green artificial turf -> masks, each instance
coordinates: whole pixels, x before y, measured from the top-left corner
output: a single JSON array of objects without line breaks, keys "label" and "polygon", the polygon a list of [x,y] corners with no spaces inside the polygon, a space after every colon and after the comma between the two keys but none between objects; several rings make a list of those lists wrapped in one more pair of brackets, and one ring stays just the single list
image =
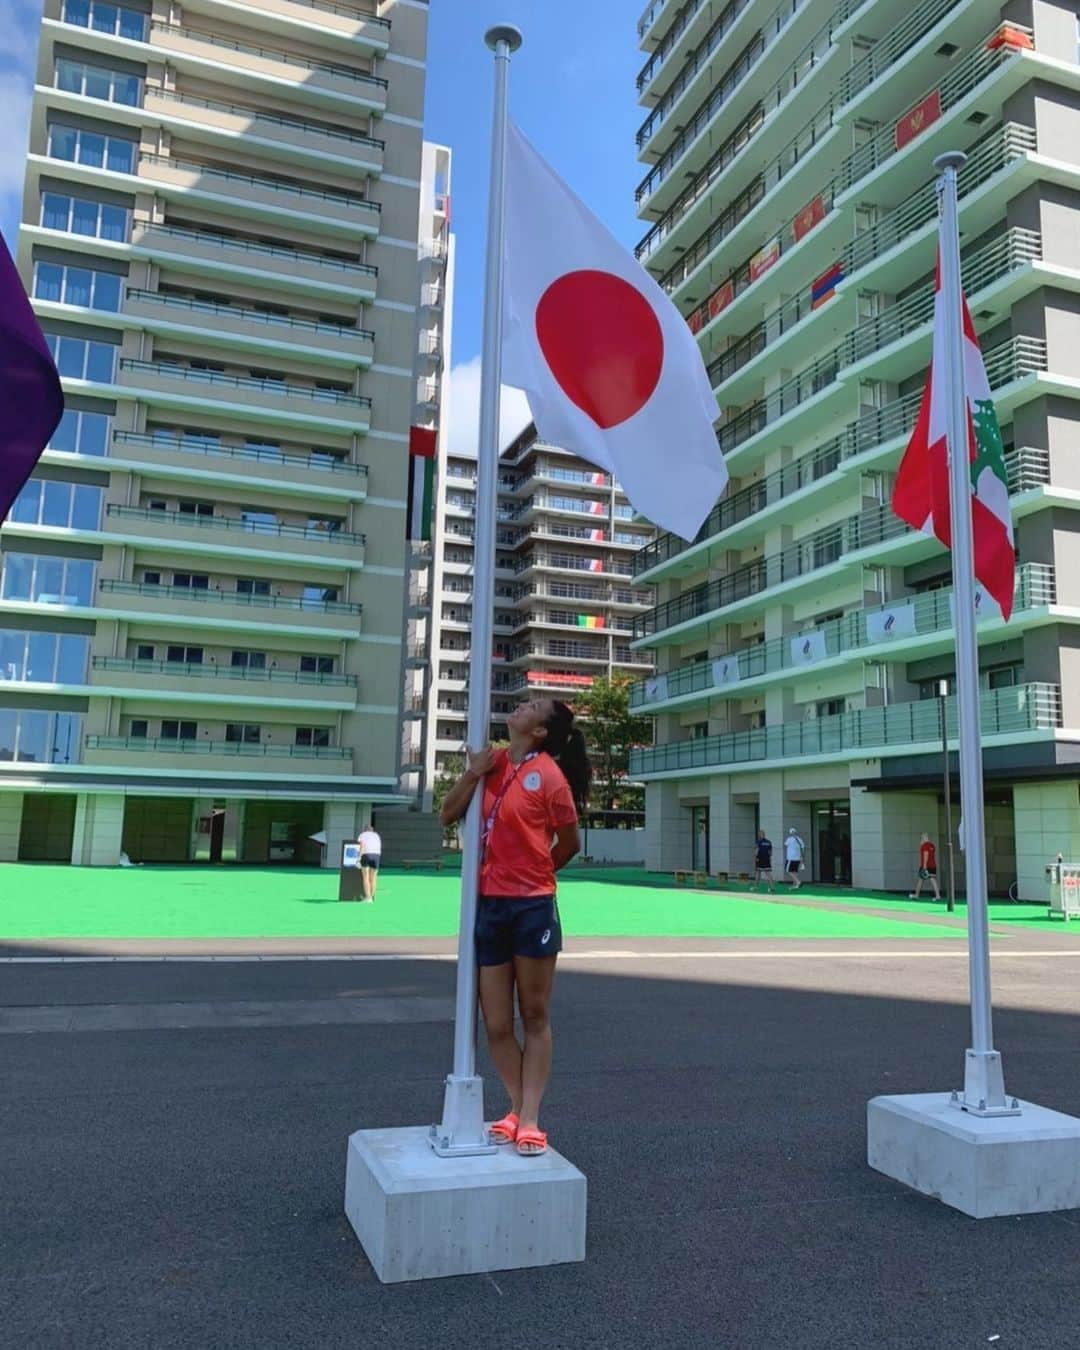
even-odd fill
[{"label": "green artificial turf", "polygon": [[[38,864],[0,864],[0,938],[26,940],[60,938],[121,938],[174,939],[284,937],[450,937],[457,931],[460,878],[455,869],[440,873],[387,868],[380,876],[378,902],[373,906],[337,903],[337,874],[316,869],[235,867],[151,866],[127,869]],[[800,904],[787,895],[754,898],[719,890],[703,892],[648,882],[640,869],[609,869],[618,875],[586,869],[566,873],[560,882],[560,910],[568,936],[634,936],[866,939],[963,937],[960,928],[860,914],[843,905],[822,909]]]}]

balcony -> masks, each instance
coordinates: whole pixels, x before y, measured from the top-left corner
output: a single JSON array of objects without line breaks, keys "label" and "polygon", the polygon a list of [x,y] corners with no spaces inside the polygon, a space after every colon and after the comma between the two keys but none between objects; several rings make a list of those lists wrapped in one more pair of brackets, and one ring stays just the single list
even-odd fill
[{"label": "balcony", "polygon": [[[907,753],[922,745],[940,752],[941,740],[938,699],[930,699],[867,709],[671,743],[631,751],[629,771],[631,778],[730,770],[739,765],[758,766],[801,759],[834,760],[852,757],[867,758]],[[1060,686],[1033,683],[982,693],[980,703],[982,737],[1006,742],[1011,738],[1041,731],[1049,737],[1062,724]],[[957,732],[955,697],[946,700],[947,733],[955,739]]]},{"label": "balcony", "polygon": [[195,456],[195,462],[221,460],[221,465],[208,464],[205,470],[192,470],[192,477],[212,476],[227,480],[236,478],[275,490],[291,492],[298,488],[318,496],[319,482],[325,475],[337,480],[332,495],[358,499],[366,496],[368,466],[326,454],[301,455],[283,452],[269,446],[224,445],[210,438],[175,436],[118,431],[113,433],[109,458],[142,469],[151,466],[162,471],[178,468],[177,456]]},{"label": "balcony", "polygon": [[367,264],[300,249],[257,243],[207,230],[201,230],[135,221],[132,230],[132,253],[167,263],[181,271],[188,270],[203,276],[210,269],[234,273],[267,286],[282,285],[316,294],[330,292],[338,296],[347,291],[362,300],[373,300],[376,294],[377,268]]},{"label": "balcony", "polygon": [[[929,647],[947,650],[953,646],[954,621],[951,587],[900,598],[890,603],[855,611],[813,629],[824,640],[824,652],[811,670],[816,674],[825,665],[843,664],[871,648],[878,659],[910,660],[915,655],[930,655]],[[713,660],[680,666],[654,681],[636,683],[630,690],[631,707],[655,711],[659,705],[707,702],[721,696],[743,697],[749,687],[795,671],[809,672],[806,663],[795,656],[792,644],[805,634],[792,634],[723,654]],[[1024,613],[1054,605],[1056,597],[1054,566],[1032,562],[1018,568],[1015,588],[1014,621]],[[873,616],[890,614],[910,606],[913,631],[896,637],[882,637]],[[1000,629],[1000,615],[980,616],[980,628],[988,624]],[[716,675],[726,662],[728,667],[719,683]]]},{"label": "balcony", "polygon": [[[185,512],[144,507],[132,507],[109,503],[106,511],[111,533],[125,533],[133,528],[140,542],[156,540],[166,547],[181,547],[185,544],[205,546],[206,535],[229,533],[233,538],[210,546],[213,551],[234,548],[248,550],[254,547],[274,550],[268,556],[296,555],[306,557],[313,554],[324,555],[320,560],[351,568],[363,567],[366,535],[349,531],[267,521],[246,521],[238,516],[202,516]],[[332,557],[347,552],[347,556]]]},{"label": "balcony", "polygon": [[[150,753],[160,757],[183,756],[197,756],[208,762],[200,764],[199,768],[211,771],[218,767],[232,768],[230,761],[238,757],[250,757],[262,760],[278,758],[290,761],[309,760],[326,761],[340,766],[332,772],[347,772],[346,761],[351,768],[352,750],[344,747],[253,743],[207,740],[203,741],[148,737],[89,735],[84,739],[88,754],[85,762],[90,765],[109,763],[134,766],[138,758]],[[125,758],[130,753],[132,760]]]},{"label": "balcony", "polygon": [[120,687],[126,692],[143,692],[162,698],[170,690],[179,691],[182,697],[198,696],[202,702],[219,696],[224,703],[255,699],[261,702],[312,704],[348,710],[355,706],[358,681],[357,676],[270,669],[237,668],[207,663],[152,661],[115,657],[93,657],[92,668],[103,676],[94,683]]},{"label": "balcony", "polygon": [[192,368],[168,361],[142,361],[122,357],[118,384],[152,404],[180,408],[215,406],[223,413],[258,420],[290,422],[305,427],[314,426],[364,434],[370,425],[371,398],[328,389],[291,384],[283,380],[237,376],[216,371]]},{"label": "balcony", "polygon": [[98,609],[114,608],[125,615],[134,614],[159,619],[166,615],[190,623],[222,628],[236,627],[263,631],[286,631],[334,636],[359,634],[362,605],[352,602],[272,595],[243,594],[234,590],[200,589],[178,586],[107,579],[98,582],[100,596],[123,597],[113,602],[99,600]]},{"label": "balcony", "polygon": [[379,233],[381,205],[360,195],[292,183],[266,176],[229,170],[180,157],[143,153],[139,155],[139,178],[153,184],[165,198],[185,199],[197,196],[214,204],[228,203],[232,212],[244,207],[251,216],[273,219],[302,217],[306,221],[335,227],[335,233],[373,237]]},{"label": "balcony", "polygon": [[304,33],[298,26],[308,29],[316,25],[320,30],[320,40],[338,39],[342,44],[385,54],[389,48],[391,21],[376,15],[374,5],[336,3],[336,0],[255,0],[248,6],[259,13],[260,26],[268,31],[279,32],[311,42],[311,32]]},{"label": "balcony", "polygon": [[329,102],[347,99],[375,112],[385,112],[388,83],[386,79],[331,62],[314,60],[284,51],[231,40],[219,34],[178,24],[151,21],[152,46],[169,51],[181,59],[171,63],[180,69],[191,69],[200,74],[208,64],[218,70],[225,68],[238,83],[258,85],[261,80],[288,81],[302,87],[305,99]]},{"label": "balcony", "polygon": [[849,103],[878,80],[896,63],[903,60],[925,35],[947,14],[957,6],[960,0],[922,0],[907,9],[902,18],[881,39],[877,41],[865,56],[844,73],[839,82],[838,101],[843,105]]},{"label": "balcony", "polygon": [[[706,6],[707,0],[687,0],[676,14],[673,22],[636,77],[636,88],[639,95],[650,85],[683,36],[692,25],[694,20]],[[732,0],[728,7],[738,13],[747,7],[748,0]],[[639,24],[639,37],[642,31]]]},{"label": "balcony", "polygon": [[169,123],[181,123],[187,132],[197,127],[207,141],[231,145],[242,139],[247,143],[273,150],[277,157],[295,162],[334,161],[345,165],[353,172],[377,175],[382,171],[385,147],[384,141],[359,132],[333,128],[308,120],[287,117],[258,109],[203,98],[146,85],[143,103],[146,112],[155,113]]}]

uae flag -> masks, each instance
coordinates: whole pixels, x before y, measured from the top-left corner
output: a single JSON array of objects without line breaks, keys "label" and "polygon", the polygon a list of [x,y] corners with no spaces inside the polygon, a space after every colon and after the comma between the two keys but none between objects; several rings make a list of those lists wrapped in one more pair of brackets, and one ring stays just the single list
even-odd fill
[{"label": "uae flag", "polygon": [[437,433],[436,429],[411,426],[409,439],[410,471],[408,487],[407,514],[408,538],[412,541],[426,541],[432,538],[432,526]]},{"label": "uae flag", "polygon": [[[966,301],[962,296],[964,343],[963,379],[966,398],[969,459],[971,467],[974,570],[976,578],[994,598],[1007,622],[1013,606],[1015,553],[1002,441],[983,360]],[[938,538],[947,547],[951,547],[950,507],[945,382],[940,376],[944,368],[946,339],[939,259],[935,304],[932,359],[914,431],[902,461],[893,491],[892,506],[897,515],[920,531]]]}]

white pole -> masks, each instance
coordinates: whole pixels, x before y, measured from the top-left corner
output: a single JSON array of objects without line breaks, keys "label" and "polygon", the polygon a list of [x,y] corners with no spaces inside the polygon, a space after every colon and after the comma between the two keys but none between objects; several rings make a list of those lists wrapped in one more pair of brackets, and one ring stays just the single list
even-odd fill
[{"label": "white pole", "polygon": [[[496,25],[485,34],[485,42],[494,54],[495,71],[483,334],[473,576],[471,653],[469,685],[468,745],[476,749],[489,743],[495,551],[500,404],[505,160],[509,56],[523,43],[520,31],[511,25]],[[446,1080],[442,1124],[432,1128],[432,1146],[441,1156],[493,1152],[483,1121],[483,1084],[476,1072],[477,973],[474,941],[481,833],[482,791],[476,790],[466,816],[463,844],[453,1068]]]},{"label": "white pole", "polygon": [[944,369],[934,374],[945,379],[956,650],[956,680],[961,803],[964,836],[969,950],[972,1043],[966,1054],[963,1098],[954,1095],[955,1103],[970,1112],[983,1115],[1012,1113],[1014,1107],[1005,1097],[1001,1056],[993,1049],[989,956],[989,936],[977,639],[974,608],[975,589],[968,415],[964,363],[964,345],[956,174],[967,158],[963,152],[950,152],[936,158],[940,215],[940,280],[943,302],[945,345]]}]

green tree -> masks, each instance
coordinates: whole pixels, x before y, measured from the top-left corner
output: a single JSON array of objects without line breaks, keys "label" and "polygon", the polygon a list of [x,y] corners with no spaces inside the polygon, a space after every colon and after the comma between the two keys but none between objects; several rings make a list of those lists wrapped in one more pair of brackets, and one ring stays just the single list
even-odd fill
[{"label": "green tree", "polygon": [[[576,707],[584,722],[584,729],[594,769],[593,806],[610,811],[616,809],[616,802],[623,809],[635,809],[642,793],[626,787],[625,778],[628,771],[630,749],[652,743],[652,719],[631,712],[629,692],[632,681],[628,676],[614,675],[610,679],[601,675],[576,701]],[[627,803],[628,796],[635,798],[633,806]]]},{"label": "green tree", "polygon": [[[442,806],[451,790],[465,771],[466,763],[464,754],[451,754],[446,757],[442,768],[436,777],[432,790],[434,811],[436,815],[441,811]],[[451,848],[458,846],[458,823],[443,829],[443,845]]]}]

